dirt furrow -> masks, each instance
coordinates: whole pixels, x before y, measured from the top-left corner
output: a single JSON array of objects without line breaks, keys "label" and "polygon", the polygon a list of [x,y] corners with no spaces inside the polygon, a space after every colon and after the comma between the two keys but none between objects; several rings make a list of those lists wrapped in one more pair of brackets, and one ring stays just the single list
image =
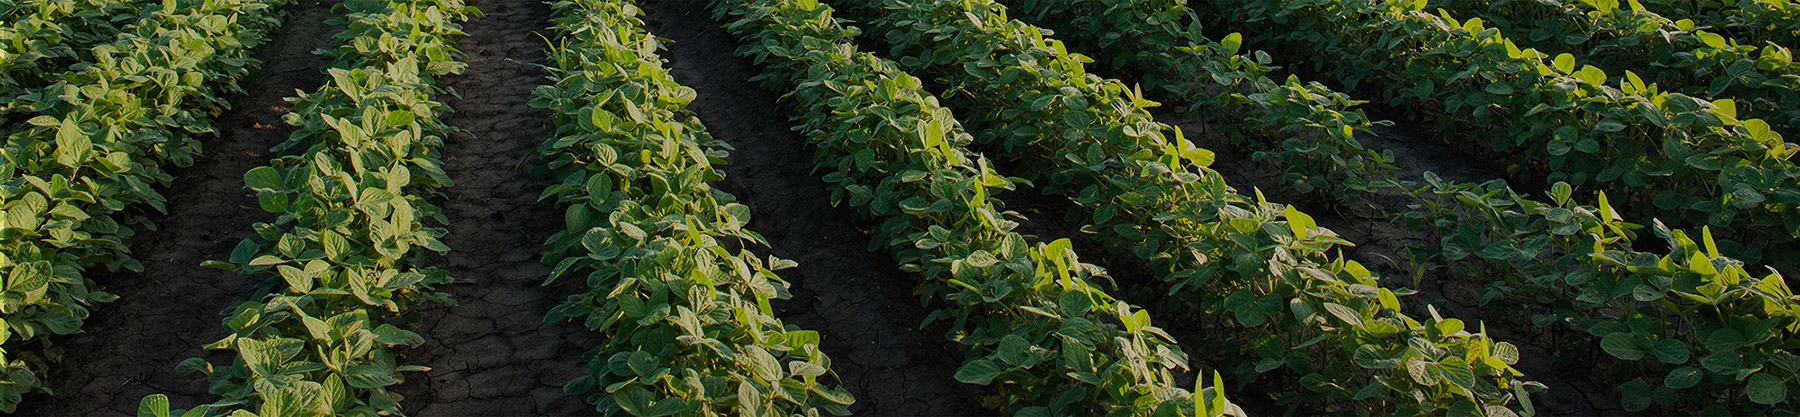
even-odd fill
[{"label": "dirt furrow", "polygon": [[537,163],[534,147],[553,135],[549,114],[526,105],[546,74],[537,66],[545,61],[550,9],[538,0],[467,0],[485,13],[463,24],[468,35],[457,41],[469,66],[465,74],[445,79],[461,98],[445,98],[454,112],[446,116],[446,123],[469,131],[449,137],[443,149],[445,168],[454,181],[442,204],[449,221],[445,243],[453,250],[434,262],[460,281],[448,288],[460,305],[452,307],[435,306],[423,309],[421,331],[427,345],[404,351],[406,362],[433,367],[428,373],[412,376],[396,391],[404,395],[408,414],[423,416],[574,415],[593,413],[581,398],[565,395],[560,387],[586,370],[581,354],[597,338],[578,323],[543,323],[544,314],[573,290],[540,286],[549,269],[537,260],[545,239],[562,225],[561,212],[550,202],[537,202],[537,196],[551,181],[530,171]]},{"label": "dirt furrow", "polygon": [[788,115],[777,107],[776,97],[748,80],[760,71],[747,60],[732,54],[738,44],[704,9],[703,1],[652,1],[645,5],[651,33],[671,40],[664,54],[677,81],[699,92],[691,108],[714,136],[736,147],[724,169],[728,176],[720,185],[754,210],[749,228],[769,238],[774,255],[798,261],[799,268],[781,272],[792,284],[793,298],[778,304],[778,316],[788,323],[822,332],[823,346],[843,384],[858,398],[853,410],[857,415],[975,415],[980,389],[953,379],[962,358],[961,349],[941,336],[945,330],[939,326],[918,328],[927,313],[912,290],[919,280],[899,270],[892,258],[868,252],[869,237],[847,207],[832,207],[825,183],[811,171],[807,156],[812,152],[799,135],[789,130]]},{"label": "dirt furrow", "polygon": [[168,393],[174,406],[184,408],[212,400],[205,379],[181,379],[174,367],[185,358],[205,355],[216,363],[229,361],[229,356],[204,351],[200,348],[227,335],[220,312],[252,295],[255,280],[237,273],[201,267],[203,260],[225,260],[238,242],[252,233],[252,224],[274,218],[259,209],[254,194],[244,188],[243,172],[269,162],[268,149],[286,139],[292,130],[281,118],[290,110],[284,99],[299,90],[314,90],[324,79],[321,70],[330,60],[311,51],[335,46],[331,36],[338,28],[324,24],[335,1],[304,1],[286,8],[291,13],[277,32],[253,54],[265,63],[239,81],[245,92],[227,98],[233,107],[216,117],[217,137],[202,140],[206,153],[191,167],[175,170],[175,183],[165,191],[168,213],[154,220],[160,229],[140,232],[133,245],[133,255],[144,264],[144,272],[119,271],[97,279],[100,289],[120,296],[120,300],[96,307],[82,334],[52,339],[67,355],[48,372],[47,381],[56,395],[32,395],[18,411],[18,415],[135,415],[140,398],[153,393]]}]

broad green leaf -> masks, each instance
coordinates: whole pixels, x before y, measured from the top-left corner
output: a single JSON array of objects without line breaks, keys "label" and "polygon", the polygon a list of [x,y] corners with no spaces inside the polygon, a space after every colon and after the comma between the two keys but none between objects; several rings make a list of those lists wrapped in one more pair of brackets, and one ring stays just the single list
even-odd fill
[{"label": "broad green leaf", "polygon": [[764,401],[762,397],[762,393],[747,381],[740,381],[737,387],[737,397],[740,409],[739,415],[751,416],[756,415],[763,415],[763,407]]},{"label": "broad green leaf", "polygon": [[1724,49],[1728,47],[1726,39],[1720,35],[1703,31],[1697,31],[1696,35],[1707,45],[1716,48]]},{"label": "broad green leaf", "polygon": [[1783,379],[1764,372],[1751,375],[1747,381],[1746,386],[1747,395],[1751,401],[1758,404],[1771,405],[1779,403],[1785,400],[1788,394],[1786,385]]},{"label": "broad green leaf", "polygon": [[1705,343],[1708,351],[1715,352],[1727,352],[1739,348],[1747,343],[1742,334],[1735,329],[1727,328],[1715,331],[1707,338]]},{"label": "broad green leaf", "polygon": [[1484,89],[1486,92],[1497,95],[1508,96],[1512,95],[1515,91],[1513,86],[1504,82],[1497,81],[1487,85]]},{"label": "broad green leaf", "polygon": [[143,398],[140,403],[137,413],[138,417],[169,417],[169,401],[167,396],[163,394],[153,394]]},{"label": "broad green leaf", "polygon": [[1663,384],[1669,388],[1678,389],[1683,389],[1692,387],[1702,380],[1703,374],[1701,369],[1693,367],[1679,367],[1670,371],[1664,380]]},{"label": "broad green leaf", "polygon": [[1679,365],[1687,362],[1690,357],[1690,352],[1687,346],[1683,342],[1672,339],[1664,339],[1659,341],[1654,347],[1654,354],[1658,360],[1666,363]]},{"label": "broad green leaf", "polygon": [[1324,303],[1325,310],[1339,319],[1348,323],[1353,326],[1359,326],[1363,323],[1362,318],[1356,311],[1342,305],[1334,303]]},{"label": "broad green leaf", "polygon": [[1510,365],[1517,364],[1519,357],[1519,351],[1517,347],[1509,342],[1498,342],[1494,347],[1492,355],[1504,363]]},{"label": "broad green leaf", "polygon": [[1412,359],[1407,361],[1406,368],[1413,381],[1421,385],[1430,386],[1436,386],[1440,381],[1438,375],[1432,371],[1433,364],[1426,362],[1421,359]]},{"label": "broad green leaf", "polygon": [[779,360],[766,350],[758,346],[751,345],[745,348],[751,360],[752,368],[758,378],[768,383],[775,384],[779,382],[785,375],[780,365]]},{"label": "broad green leaf", "polygon": [[266,166],[259,166],[246,172],[244,179],[246,186],[253,190],[259,191],[266,190],[279,190],[282,186],[282,175],[276,169]]},{"label": "broad green leaf", "polygon": [[1400,312],[1401,306],[1396,296],[1393,292],[1386,288],[1379,288],[1378,296],[1380,303],[1383,307],[1393,311]]},{"label": "broad green leaf", "polygon": [[996,347],[995,354],[1005,364],[1013,366],[1021,366],[1028,359],[1027,354],[1027,350],[1032,346],[1029,342],[1016,334],[1009,334],[1002,338],[1000,344]]},{"label": "broad green leaf", "polygon": [[267,342],[250,338],[239,338],[237,342],[238,352],[256,376],[266,377],[278,374],[281,366],[303,350],[305,345],[303,341],[296,339],[280,338]]},{"label": "broad green leaf", "polygon": [[1621,407],[1627,411],[1635,412],[1647,409],[1652,404],[1652,393],[1653,389],[1648,383],[1641,380],[1635,379],[1624,383],[1619,386],[1621,397]]},{"label": "broad green leaf", "polygon": [[1634,337],[1627,333],[1613,333],[1604,337],[1601,342],[1602,348],[1609,354],[1620,359],[1627,360],[1636,360],[1640,359],[1644,356],[1644,352]]},{"label": "broad green leaf", "polygon": [[634,416],[648,416],[654,400],[654,395],[649,391],[640,385],[636,384],[632,384],[620,389],[612,395],[614,400],[622,409]]},{"label": "broad green leaf", "polygon": [[1574,72],[1576,63],[1573,55],[1567,53],[1563,53],[1555,57],[1553,61],[1554,67],[1556,70],[1564,74],[1570,74]]},{"label": "broad green leaf", "polygon": [[352,387],[368,389],[390,386],[397,383],[393,370],[375,365],[356,365],[345,370],[344,378],[347,384]]},{"label": "broad green leaf", "polygon": [[1310,231],[1318,226],[1311,216],[1299,211],[1295,206],[1289,205],[1283,214],[1288,221],[1289,227],[1295,237],[1305,237],[1310,236]]},{"label": "broad green leaf", "polygon": [[966,383],[981,385],[986,385],[1003,372],[1001,368],[991,360],[985,359],[977,359],[966,364],[959,368],[955,375],[956,380]]},{"label": "broad green leaf", "polygon": [[1445,359],[1439,366],[1439,370],[1443,375],[1445,380],[1459,387],[1466,389],[1473,389],[1476,382],[1475,374],[1472,369],[1462,358],[1453,356]]}]

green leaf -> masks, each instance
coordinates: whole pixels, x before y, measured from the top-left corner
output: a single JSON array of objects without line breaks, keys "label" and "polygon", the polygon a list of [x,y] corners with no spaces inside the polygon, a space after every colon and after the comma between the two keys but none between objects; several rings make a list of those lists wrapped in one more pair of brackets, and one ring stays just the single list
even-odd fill
[{"label": "green leaf", "polygon": [[1498,359],[1503,363],[1510,365],[1517,364],[1519,357],[1519,351],[1516,346],[1508,342],[1500,342],[1495,345],[1492,353],[1494,357]]},{"label": "green leaf", "polygon": [[1584,83],[1593,86],[1598,86],[1603,85],[1606,79],[1606,74],[1601,70],[1591,65],[1584,65],[1582,69],[1577,72],[1573,75]]},{"label": "green leaf", "polygon": [[266,166],[260,166],[250,170],[244,175],[244,179],[246,186],[253,190],[277,190],[282,187],[282,175],[276,169]]},{"label": "green leaf", "polygon": [[1700,31],[1696,34],[1705,44],[1714,48],[1718,48],[1722,49],[1728,47],[1726,39],[1720,35],[1704,31]]},{"label": "green leaf", "polygon": [[1378,297],[1381,305],[1385,308],[1397,312],[1401,311],[1401,306],[1395,294],[1387,288],[1379,288]]},{"label": "green leaf", "polygon": [[1346,322],[1353,326],[1360,326],[1362,323],[1362,318],[1357,312],[1345,306],[1334,303],[1324,303],[1325,310],[1337,318]]},{"label": "green leaf", "polygon": [[1609,117],[1608,119],[1604,119],[1598,122],[1594,126],[1595,130],[1606,132],[1618,132],[1623,130],[1627,127],[1622,123]]},{"label": "green leaf", "polygon": [[1299,211],[1295,206],[1289,205],[1284,212],[1284,216],[1288,221],[1289,227],[1295,237],[1304,237],[1309,236],[1310,231],[1318,226],[1311,216]]},{"label": "green leaf", "polygon": [[1437,374],[1431,371],[1431,364],[1420,359],[1407,360],[1406,369],[1413,380],[1421,385],[1430,386],[1436,386],[1440,381]]},{"label": "green leaf", "polygon": [[402,127],[413,124],[416,119],[416,115],[411,110],[400,110],[389,112],[386,117],[386,124],[390,127]]},{"label": "green leaf", "polygon": [[93,144],[89,136],[78,127],[76,123],[65,121],[59,127],[56,137],[57,151],[57,161],[67,166],[76,166],[86,161],[93,148]]},{"label": "green leaf", "polygon": [[1747,342],[1740,332],[1735,329],[1725,328],[1713,332],[1707,339],[1705,344],[1709,352],[1725,352],[1733,350],[1746,344]]},{"label": "green leaf", "polygon": [[279,273],[287,283],[290,289],[299,294],[305,294],[312,291],[314,284],[313,276],[298,268],[286,265],[278,265],[277,269]]},{"label": "green leaf", "polygon": [[1221,40],[1221,43],[1224,48],[1227,55],[1236,55],[1240,51],[1242,43],[1242,34],[1234,32],[1227,35]]},{"label": "green leaf", "polygon": [[1462,358],[1453,356],[1448,358],[1441,364],[1439,369],[1442,373],[1445,380],[1451,382],[1452,384],[1465,389],[1473,389],[1476,382],[1476,378],[1472,369]]},{"label": "green leaf", "polygon": [[618,390],[612,397],[618,405],[628,413],[635,416],[648,416],[653,398],[653,394],[641,386],[636,384],[632,384]]},{"label": "green leaf", "polygon": [[986,385],[1003,372],[1001,368],[991,360],[985,359],[977,359],[966,364],[959,368],[955,375],[956,380],[966,383],[981,385]]},{"label": "green leaf", "polygon": [[631,353],[628,358],[626,364],[637,377],[648,377],[660,369],[655,356],[647,352],[639,350]]},{"label": "green leaf", "polygon": [[1563,53],[1554,58],[1553,63],[1556,70],[1564,74],[1569,74],[1573,72],[1576,64],[1575,59],[1571,54]]},{"label": "green leaf", "polygon": [[1636,360],[1641,359],[1645,354],[1634,337],[1627,333],[1613,333],[1604,337],[1601,342],[1602,348],[1609,354],[1620,359],[1627,360]]},{"label": "green leaf", "polygon": [[334,373],[326,378],[325,382],[321,384],[321,399],[327,407],[333,410],[340,410],[349,408],[349,393],[348,389],[340,376]]},{"label": "green leaf", "polygon": [[389,324],[382,324],[373,331],[376,336],[375,341],[388,346],[404,345],[409,346],[416,346],[420,345],[424,342],[424,338],[418,333],[396,327]]},{"label": "green leaf", "polygon": [[1023,365],[1025,361],[1029,359],[1026,354],[1031,345],[1028,341],[1016,334],[1009,334],[1003,337],[995,352],[1001,361],[1008,365],[1015,366]]},{"label": "green leaf", "polygon": [[1767,373],[1759,373],[1749,376],[1746,387],[1747,395],[1751,401],[1758,404],[1771,405],[1782,402],[1788,394],[1784,380]]},{"label": "green leaf", "polygon": [[1721,161],[1714,155],[1702,153],[1689,156],[1684,161],[1687,165],[1701,170],[1714,171],[1720,170],[1722,167]]},{"label": "green leaf", "polygon": [[298,339],[280,338],[266,342],[250,338],[241,338],[236,341],[239,353],[256,376],[266,377],[279,374],[280,367],[304,349],[304,342]]},{"label": "green leaf", "polygon": [[673,415],[682,412],[688,408],[686,401],[680,398],[668,398],[655,403],[643,412],[642,416],[649,417],[657,417]]},{"label": "green leaf", "polygon": [[738,415],[764,415],[762,411],[764,403],[762,397],[762,393],[747,381],[740,381],[737,387],[738,401],[740,408]]},{"label": "green leaf", "polygon": [[137,413],[138,417],[168,417],[170,412],[169,407],[169,401],[167,396],[163,394],[153,394],[143,398],[140,402],[139,408]]},{"label": "green leaf", "polygon": [[345,370],[345,380],[350,387],[370,389],[394,385],[397,381],[392,370],[376,365],[356,365]]},{"label": "green leaf", "polygon": [[1683,389],[1692,387],[1701,381],[1703,374],[1701,369],[1693,367],[1679,367],[1670,371],[1664,380],[1663,384],[1669,388],[1678,389]]},{"label": "green leaf", "polygon": [[1484,89],[1486,92],[1497,95],[1508,96],[1512,95],[1515,91],[1514,87],[1506,83],[1497,81],[1487,85]]},{"label": "green leaf", "polygon": [[746,347],[752,362],[752,368],[757,377],[771,384],[778,384],[781,379],[785,377],[784,373],[778,359],[776,358],[765,349],[755,345]]},{"label": "green leaf", "polygon": [[1680,341],[1672,339],[1662,339],[1654,347],[1654,354],[1658,360],[1666,363],[1679,365],[1687,362],[1690,358],[1690,351],[1686,345]]},{"label": "green leaf", "polygon": [[23,294],[34,293],[47,288],[52,272],[52,265],[47,261],[37,261],[14,266],[7,277],[5,290]]},{"label": "green leaf", "polygon": [[1653,388],[1646,382],[1635,379],[1624,383],[1619,386],[1621,397],[1621,405],[1626,411],[1637,412],[1648,408],[1652,402],[1652,394]]}]

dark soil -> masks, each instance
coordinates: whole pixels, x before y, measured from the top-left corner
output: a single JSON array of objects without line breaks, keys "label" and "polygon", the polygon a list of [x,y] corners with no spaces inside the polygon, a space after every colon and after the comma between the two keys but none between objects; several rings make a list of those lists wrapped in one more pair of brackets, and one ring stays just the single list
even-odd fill
[{"label": "dark soil", "polygon": [[159,230],[140,232],[133,246],[134,256],[144,264],[144,272],[117,271],[98,278],[100,289],[122,297],[115,302],[98,306],[80,334],[52,339],[67,352],[61,362],[53,364],[45,379],[56,394],[27,396],[18,415],[135,415],[140,398],[155,393],[169,394],[173,407],[184,408],[213,401],[204,379],[180,379],[173,369],[185,357],[209,357],[216,363],[230,360],[224,353],[209,354],[200,348],[227,335],[220,312],[254,294],[254,280],[238,273],[200,267],[204,260],[226,260],[237,243],[252,233],[251,224],[273,218],[259,209],[253,194],[244,189],[242,173],[268,162],[267,150],[287,138],[292,130],[281,119],[289,110],[284,98],[299,89],[314,89],[323,79],[321,69],[329,60],[311,51],[335,46],[331,34],[336,29],[325,24],[332,1],[304,1],[286,8],[291,14],[271,40],[253,53],[265,63],[239,82],[246,92],[227,97],[234,107],[216,117],[217,137],[203,141],[206,152],[192,167],[175,170],[176,180],[166,191],[168,214],[154,217]]},{"label": "dark soil", "polygon": [[798,261],[799,267],[781,273],[792,285],[793,298],[776,304],[783,322],[822,332],[822,348],[833,360],[833,371],[858,400],[851,410],[860,415],[960,415],[993,414],[976,408],[982,388],[957,382],[953,376],[962,359],[961,347],[944,339],[942,326],[918,327],[929,311],[917,302],[917,278],[899,270],[892,258],[867,251],[870,237],[848,208],[832,207],[826,183],[811,171],[804,139],[788,128],[788,115],[777,106],[777,97],[748,80],[760,72],[749,60],[733,55],[737,42],[710,17],[700,1],[661,1],[646,5],[651,33],[671,40],[665,55],[678,82],[699,92],[691,108],[716,137],[736,147],[724,170],[729,177],[719,185],[753,208],[755,216],[748,227],[768,237],[776,256]]},{"label": "dark soil", "polygon": [[485,16],[473,17],[463,25],[469,35],[457,41],[469,66],[465,74],[445,79],[461,98],[445,98],[454,112],[445,117],[446,123],[469,132],[450,136],[443,150],[446,170],[456,184],[446,189],[443,208],[450,221],[444,242],[453,250],[432,263],[446,269],[458,282],[448,287],[459,306],[423,308],[420,332],[427,344],[403,351],[405,362],[430,366],[433,370],[407,379],[396,391],[406,397],[407,414],[422,416],[577,415],[596,414],[581,397],[567,395],[561,390],[564,383],[585,373],[584,347],[597,345],[598,335],[573,322],[544,323],[545,313],[575,289],[565,286],[541,287],[550,270],[538,260],[544,241],[562,225],[561,212],[550,201],[538,202],[537,195],[552,183],[546,176],[530,172],[537,164],[535,147],[555,135],[547,112],[527,106],[536,86],[544,83],[545,72],[538,66],[545,61],[550,9],[538,0],[470,0],[466,3],[482,10]]}]

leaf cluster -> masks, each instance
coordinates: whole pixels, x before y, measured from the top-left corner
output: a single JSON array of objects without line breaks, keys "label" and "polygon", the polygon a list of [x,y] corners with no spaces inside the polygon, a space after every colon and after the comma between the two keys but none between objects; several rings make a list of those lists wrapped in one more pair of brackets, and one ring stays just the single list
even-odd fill
[{"label": "leaf cluster", "polygon": [[[173,180],[165,167],[189,165],[200,147],[198,136],[212,131],[211,114],[228,105],[221,96],[236,89],[235,80],[255,64],[247,49],[279,23],[266,1],[213,0],[164,3],[162,8],[145,8],[129,31],[106,35],[107,19],[71,24],[65,20],[111,9],[98,3],[47,2],[5,9],[26,32],[42,29],[43,39],[21,34],[6,49],[20,54],[0,59],[8,74],[37,70],[35,82],[10,75],[0,81],[6,112],[28,120],[10,121],[0,156],[0,276],[6,279],[0,298],[0,347],[0,411],[12,411],[26,392],[47,391],[38,375],[60,353],[43,336],[79,332],[92,306],[118,297],[95,289],[86,272],[91,268],[142,270],[141,264],[130,258],[128,242],[139,228],[154,228],[143,211],[163,209],[164,197],[153,188]],[[69,54],[70,43],[98,42],[92,49]],[[56,66],[83,59],[62,72]]]},{"label": "leaf cluster", "polygon": [[[1256,334],[1256,340],[1235,340],[1229,347],[1246,353],[1239,379],[1287,367],[1306,390],[1283,394],[1283,401],[1360,401],[1358,409],[1421,414],[1453,409],[1464,413],[1503,413],[1514,398],[1538,385],[1516,380],[1510,357],[1493,354],[1512,346],[1466,330],[1460,320],[1437,317],[1421,321],[1403,314],[1397,296],[1408,294],[1378,287],[1376,278],[1356,262],[1330,255],[1335,247],[1349,244],[1295,208],[1241,195],[1209,168],[1213,153],[1196,147],[1175,130],[1154,121],[1147,108],[1156,105],[1119,82],[1084,73],[1082,56],[1070,53],[1035,27],[1006,18],[1004,8],[991,2],[919,1],[893,0],[879,3],[886,12],[870,22],[884,29],[904,65],[939,76],[948,90],[966,95],[950,102],[966,104],[976,140],[999,144],[1020,160],[1028,177],[1048,185],[1046,191],[1066,194],[1086,211],[1082,229],[1117,250],[1148,259],[1163,279],[1166,293],[1211,314],[1230,315],[1242,334]],[[1354,360],[1362,355],[1382,360]]]},{"label": "leaf cluster", "polygon": [[1744,117],[1765,120],[1777,131],[1789,135],[1800,132],[1800,109],[1800,65],[1795,65],[1791,50],[1774,42],[1746,42],[1728,32],[1709,31],[1690,19],[1671,19],[1651,11],[1638,1],[1590,0],[1580,1],[1539,0],[1522,2],[1454,1],[1443,5],[1455,15],[1486,17],[1491,25],[1521,37],[1520,42],[1551,55],[1570,54],[1578,60],[1609,68],[1627,68],[1641,73],[1644,78],[1665,88],[1698,97],[1728,98],[1737,102]]},{"label": "leaf cluster", "polygon": [[[1795,190],[1800,169],[1789,159],[1800,147],[1787,142],[1768,123],[1758,119],[1738,119],[1738,104],[1730,99],[1708,100],[1666,91],[1629,71],[1615,79],[1593,65],[1581,65],[1569,54],[1555,56],[1517,46],[1496,28],[1486,27],[1480,19],[1457,20],[1441,9],[1437,15],[1420,10],[1423,2],[1375,2],[1326,0],[1285,2],[1244,1],[1228,7],[1234,19],[1291,26],[1258,36],[1259,40],[1309,45],[1306,53],[1344,64],[1332,69],[1351,86],[1367,78],[1393,87],[1382,91],[1390,103],[1442,114],[1431,118],[1440,131],[1466,132],[1476,136],[1452,143],[1472,151],[1501,152],[1516,172],[1547,181],[1605,188],[1635,215],[1666,218],[1680,225],[1707,225],[1742,241],[1790,242],[1800,231],[1800,191]],[[1770,245],[1768,257],[1790,259],[1795,256],[1789,244]],[[1752,262],[1765,254],[1733,253]]]},{"label": "leaf cluster", "polygon": [[555,176],[563,180],[543,193],[565,208],[564,229],[549,237],[544,259],[555,266],[546,283],[584,270],[583,290],[549,312],[547,321],[578,320],[607,337],[587,354],[588,372],[565,385],[566,393],[586,396],[596,409],[610,415],[655,416],[845,415],[855,398],[832,381],[831,360],[820,350],[820,334],[782,323],[772,312],[770,300],[789,298],[788,285],[773,271],[796,266],[791,260],[759,258],[745,247],[768,244],[761,236],[745,228],[752,211],[708,183],[724,176],[717,169],[730,148],[710,136],[684,109],[695,97],[695,91],[677,84],[657,54],[660,42],[644,31],[639,9],[632,2],[616,0],[572,0],[553,3],[561,39],[552,52],[554,84],[540,87],[531,105],[552,110],[559,137],[539,147]]},{"label": "leaf cluster", "polygon": [[446,232],[426,222],[446,223],[439,209],[425,200],[452,183],[442,169],[437,149],[452,129],[437,118],[449,109],[434,98],[451,92],[435,78],[460,71],[461,66],[443,62],[460,56],[451,37],[461,33],[456,23],[478,12],[456,0],[394,2],[358,0],[342,3],[349,41],[331,53],[337,56],[326,85],[316,92],[300,94],[286,120],[296,128],[290,139],[275,149],[285,154],[245,173],[245,186],[256,193],[261,209],[278,215],[274,222],[255,224],[256,234],[237,245],[229,261],[208,264],[265,278],[270,288],[227,311],[229,335],[205,347],[234,352],[230,365],[215,365],[197,357],[183,362],[179,370],[186,375],[204,374],[211,379],[210,391],[222,399],[187,410],[170,410],[166,396],[153,395],[142,400],[139,414],[163,417],[173,414],[188,416],[239,415],[288,416],[401,414],[398,397],[387,389],[405,380],[402,372],[425,371],[427,367],[398,364],[391,348],[423,344],[423,337],[405,329],[405,313],[423,301],[450,302],[432,287],[451,281],[445,271],[421,266],[425,251],[444,253],[450,249],[439,240]]}]

